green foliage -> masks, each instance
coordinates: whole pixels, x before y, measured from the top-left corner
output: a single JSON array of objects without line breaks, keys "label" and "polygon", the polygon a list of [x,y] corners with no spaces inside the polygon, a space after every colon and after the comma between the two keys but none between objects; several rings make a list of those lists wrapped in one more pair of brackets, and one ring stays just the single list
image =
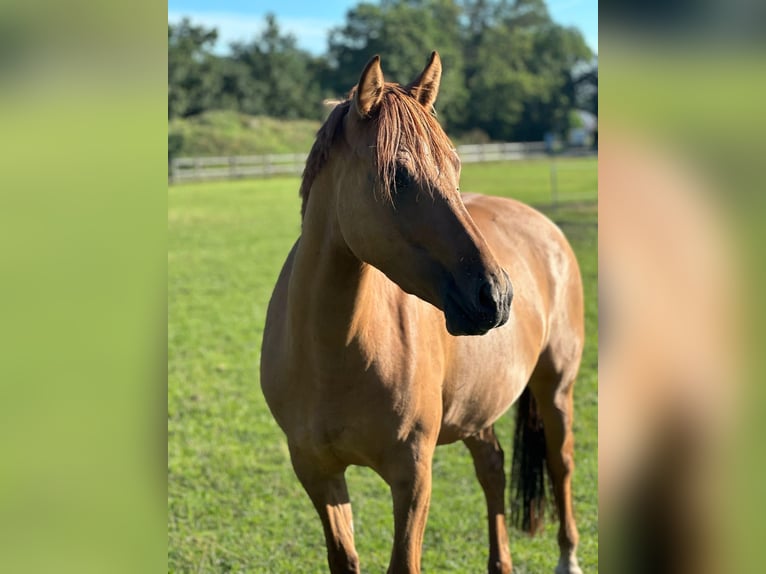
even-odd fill
[{"label": "green foliage", "polygon": [[168,25],[168,117],[195,115],[215,106],[216,97],[220,89],[220,78],[216,72],[217,60],[210,51],[217,40],[217,31],[194,26],[185,18],[179,25]]},{"label": "green foliage", "polygon": [[170,118],[194,116],[211,109],[231,109],[254,115],[266,115],[279,118],[292,119],[300,118],[317,119],[322,117],[321,100],[318,79],[314,71],[316,65],[312,56],[298,47],[294,36],[282,33],[273,15],[267,15],[264,30],[249,43],[236,43],[231,46],[231,55],[224,57],[214,55],[211,51],[217,37],[217,32],[191,25],[187,19],[177,25],[169,25],[169,57],[168,80]]},{"label": "green foliage", "polygon": [[591,61],[577,65],[573,68],[572,75],[575,91],[575,97],[578,108],[588,111],[597,116],[598,114],[598,65],[597,58],[593,58]]},{"label": "green foliage", "polygon": [[579,128],[583,127],[584,123],[581,117],[577,111],[571,110],[568,115],[568,119],[570,127],[575,128]]},{"label": "green foliage", "polygon": [[310,149],[321,123],[315,120],[294,120],[286,121],[264,116],[250,116],[232,111],[209,111],[194,117],[186,118],[176,118],[169,121],[169,157],[190,156],[235,155],[252,155],[268,153],[303,153]]},{"label": "green foliage", "polygon": [[507,2],[491,3],[480,0],[468,0],[468,14],[473,20],[468,24],[467,49],[467,83],[472,96],[466,111],[466,127],[474,126],[486,131],[492,139],[525,141],[542,140],[546,132],[563,133],[568,129],[568,112],[574,105],[574,89],[571,74],[573,67],[582,61],[591,59],[592,54],[578,30],[561,26],[552,21],[542,0],[518,0],[512,3]]},{"label": "green foliage", "polygon": [[253,115],[266,115],[284,119],[322,119],[321,99],[343,96],[354,86],[363,67],[374,54],[381,55],[386,79],[407,85],[418,75],[432,50],[439,50],[444,70],[436,108],[443,126],[454,136],[480,129],[492,140],[541,141],[547,132],[564,134],[569,127],[570,110],[579,107],[597,113],[597,63],[579,31],[554,23],[543,0],[382,0],[377,4],[362,2],[348,11],[344,24],[330,31],[327,54],[316,58],[298,48],[294,37],[281,31],[274,15],[267,16],[264,29],[249,42],[232,45],[229,57],[214,56],[210,51],[216,37],[215,31],[189,25],[188,20],[169,28],[169,118],[192,116],[211,109],[229,109]]},{"label": "green foliage", "polygon": [[381,55],[386,80],[404,84],[410,83],[422,70],[432,50],[438,50],[443,64],[440,96],[436,106],[443,125],[448,128],[459,123],[468,96],[463,80],[463,59],[461,43],[460,8],[455,0],[383,0],[379,6],[363,3],[348,12],[346,24],[332,31],[329,40],[328,60],[330,64],[327,85],[329,91],[338,95],[345,94],[358,80],[359,74],[372,55]]},{"label": "green foliage", "polygon": [[[318,119],[321,115],[321,101],[318,83],[309,73],[312,56],[297,48],[296,38],[292,34],[283,35],[273,15],[269,14],[266,18],[266,28],[252,43],[246,44],[235,43],[231,46],[233,62],[240,64],[236,77],[238,93],[249,89],[259,96],[255,98],[240,100],[239,110],[252,114],[263,114],[286,119],[307,118]],[[243,75],[245,69],[248,73]]]},{"label": "green foliage", "polygon": [[[283,572],[296,574],[326,572],[325,548],[319,518],[292,471],[285,438],[271,416],[260,391],[258,372],[260,346],[267,304],[283,260],[300,231],[298,181],[294,178],[179,185],[169,190],[168,285],[168,572]],[[597,280],[596,162],[592,160],[559,160],[559,183],[578,203],[565,205],[551,214],[570,239],[577,254],[585,284],[587,344],[575,393],[576,470],[574,477],[574,505],[581,537],[580,560],[585,572],[598,572],[597,454]],[[467,450],[461,443],[437,448],[433,469],[433,496],[424,543],[423,567],[425,572],[460,573],[486,571],[486,506]],[[356,541],[364,572],[384,572],[391,552],[392,518],[390,491],[370,469],[351,467],[347,473],[354,516]],[[461,185],[465,190],[513,196],[538,205],[550,202],[548,161],[465,165]],[[558,554],[555,522],[549,521],[540,537],[531,538],[513,531],[509,533],[515,573],[553,572]],[[509,462],[513,416],[509,412],[495,426]]]},{"label": "green foliage", "polygon": [[478,128],[494,140],[542,140],[547,131],[563,133],[568,129],[569,112],[575,104],[572,70],[578,63],[591,60],[592,54],[578,30],[553,23],[543,0],[464,0],[384,0],[378,5],[363,3],[348,12],[346,24],[331,33],[328,52],[329,88],[340,95],[357,81],[359,72],[371,55],[380,53],[387,78],[403,83],[411,81],[421,70],[425,56],[437,48],[444,62],[444,75],[437,109],[446,128],[457,135]]}]

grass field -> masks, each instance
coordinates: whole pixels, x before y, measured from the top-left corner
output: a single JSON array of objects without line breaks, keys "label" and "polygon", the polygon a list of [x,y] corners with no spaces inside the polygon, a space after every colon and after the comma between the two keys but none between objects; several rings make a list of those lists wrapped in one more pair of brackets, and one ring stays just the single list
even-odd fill
[{"label": "grass field", "polygon": [[[281,265],[300,229],[297,178],[177,185],[169,189],[168,346],[168,571],[176,572],[325,573],[325,551],[320,521],[293,473],[284,437],[269,413],[259,389],[258,370],[261,338],[268,300]],[[577,201],[544,210],[561,225],[577,252],[585,285],[587,343],[576,391],[576,471],[574,481],[575,512],[581,536],[579,556],[585,574],[598,571],[597,488],[597,288],[596,161],[592,159],[559,160],[557,175],[561,198]],[[460,443],[438,448],[433,467],[433,495],[424,545],[423,572],[472,574],[486,571],[486,508],[467,448]],[[386,484],[368,469],[351,467],[347,474],[354,515],[356,542],[364,572],[386,572],[392,536],[391,498]],[[512,196],[538,206],[550,203],[549,161],[466,165],[461,181],[462,190]],[[556,525],[550,520],[541,536],[530,538],[511,529],[511,548],[515,573],[552,573],[557,560]],[[512,410],[497,422],[496,428],[509,462],[513,421]]]}]

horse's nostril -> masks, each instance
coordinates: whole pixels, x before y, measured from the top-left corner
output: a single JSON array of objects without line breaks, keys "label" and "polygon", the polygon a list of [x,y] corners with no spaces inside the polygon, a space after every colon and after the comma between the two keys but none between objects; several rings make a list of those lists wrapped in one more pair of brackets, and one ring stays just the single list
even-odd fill
[{"label": "horse's nostril", "polygon": [[497,305],[495,299],[493,285],[489,282],[484,280],[479,290],[478,300],[480,307],[485,310],[490,309],[495,309]]}]

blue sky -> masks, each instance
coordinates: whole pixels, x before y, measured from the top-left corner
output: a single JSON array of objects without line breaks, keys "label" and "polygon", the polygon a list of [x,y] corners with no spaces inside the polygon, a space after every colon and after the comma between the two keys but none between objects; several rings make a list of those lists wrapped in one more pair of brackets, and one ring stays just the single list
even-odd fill
[{"label": "blue sky", "polygon": [[[343,24],[347,10],[358,4],[359,0],[168,0],[168,22],[176,22],[187,15],[194,23],[219,28],[219,41],[217,51],[224,52],[231,41],[248,40],[262,28],[264,15],[270,12],[275,14],[281,27],[295,35],[301,47],[316,54],[324,52],[326,48],[327,33],[330,28]],[[588,45],[596,52],[598,51],[598,0],[547,0],[549,10],[554,20],[563,25],[578,27],[582,32]]]}]

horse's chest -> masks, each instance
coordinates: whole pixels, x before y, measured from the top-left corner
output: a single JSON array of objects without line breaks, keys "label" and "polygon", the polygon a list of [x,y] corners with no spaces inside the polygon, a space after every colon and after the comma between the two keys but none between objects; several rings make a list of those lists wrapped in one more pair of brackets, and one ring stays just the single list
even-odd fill
[{"label": "horse's chest", "polygon": [[382,456],[382,449],[408,435],[415,429],[438,425],[441,409],[440,382],[437,376],[418,376],[419,369],[416,364],[396,363],[377,360],[369,355],[344,356],[343,361],[307,363],[292,369],[282,377],[275,414],[290,441],[310,449],[317,455],[323,457],[334,457],[348,464],[361,464],[371,466]]},{"label": "horse's chest", "polygon": [[310,392],[302,393],[300,404],[295,405],[289,416],[290,422],[285,430],[291,442],[310,452],[320,459],[337,461],[345,465],[350,464],[373,466],[382,458],[385,447],[393,442],[403,426],[404,421],[412,418],[405,415],[407,407],[400,404],[399,411],[395,406],[400,399],[394,399],[389,391],[379,387],[347,385],[328,387],[320,384]]}]

